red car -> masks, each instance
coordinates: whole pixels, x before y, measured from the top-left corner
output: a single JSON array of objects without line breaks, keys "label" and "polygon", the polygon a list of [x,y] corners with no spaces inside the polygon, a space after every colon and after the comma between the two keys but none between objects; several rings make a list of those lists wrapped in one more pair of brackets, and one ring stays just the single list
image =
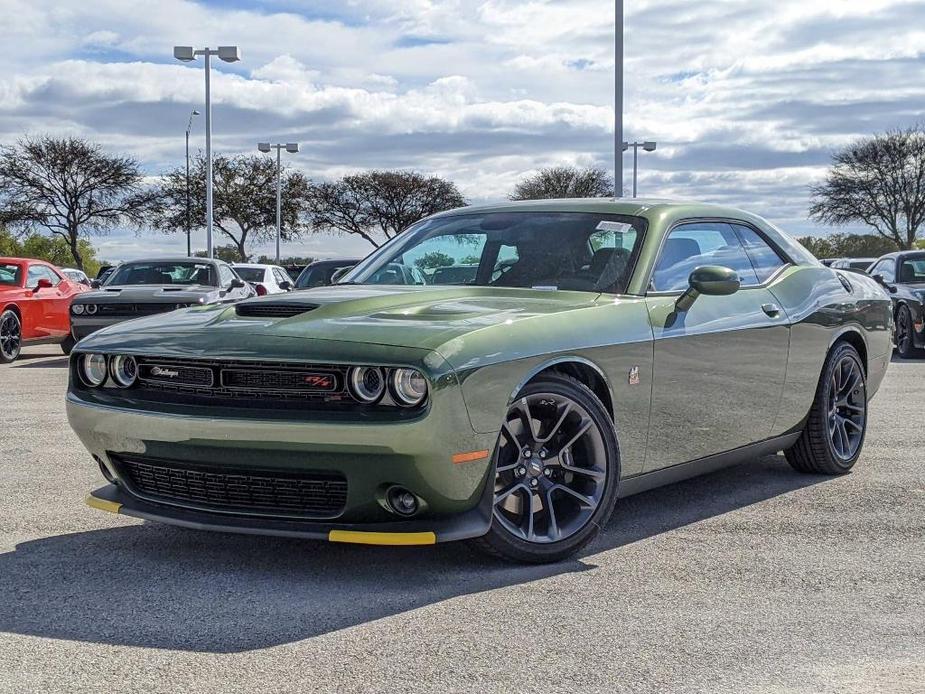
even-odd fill
[{"label": "red car", "polygon": [[74,343],[70,333],[70,307],[73,297],[89,288],[69,279],[52,265],[41,260],[0,257],[0,363],[12,362],[18,357],[22,344],[60,343],[65,354],[69,353]]}]

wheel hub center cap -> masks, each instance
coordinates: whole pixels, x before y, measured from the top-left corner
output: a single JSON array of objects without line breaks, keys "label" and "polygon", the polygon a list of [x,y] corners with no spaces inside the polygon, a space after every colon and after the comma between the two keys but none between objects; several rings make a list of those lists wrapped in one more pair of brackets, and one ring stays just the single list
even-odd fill
[{"label": "wheel hub center cap", "polygon": [[544,464],[538,457],[532,457],[527,463],[527,472],[529,477],[537,477],[543,474]]}]

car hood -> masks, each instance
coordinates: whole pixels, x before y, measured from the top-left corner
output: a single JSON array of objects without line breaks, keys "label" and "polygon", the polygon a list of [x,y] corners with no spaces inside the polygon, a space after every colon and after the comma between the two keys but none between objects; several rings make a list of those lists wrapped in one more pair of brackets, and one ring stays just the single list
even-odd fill
[{"label": "car hood", "polygon": [[123,286],[108,286],[102,289],[85,292],[80,295],[78,303],[139,303],[150,302],[155,303],[186,302],[194,302],[219,290],[215,287],[200,285],[179,286],[175,285],[125,285]]},{"label": "car hood", "polygon": [[[209,306],[173,313],[169,317],[155,316],[108,328],[101,332],[111,337],[123,332],[171,335],[198,333],[208,334],[210,340],[240,342],[265,336],[277,338],[298,338],[409,347],[437,350],[446,343],[468,333],[488,329],[506,331],[518,324],[552,314],[594,307],[598,293],[446,286],[440,287],[413,287],[336,285],[248,300],[232,306]],[[261,309],[270,305],[305,309],[296,315],[284,318],[239,316],[238,309]]]}]

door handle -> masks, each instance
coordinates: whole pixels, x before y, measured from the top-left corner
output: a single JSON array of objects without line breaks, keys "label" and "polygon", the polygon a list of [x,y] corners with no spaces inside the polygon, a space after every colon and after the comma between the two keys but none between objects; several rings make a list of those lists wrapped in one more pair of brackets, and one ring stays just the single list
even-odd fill
[{"label": "door handle", "polygon": [[761,306],[761,308],[765,314],[766,313],[769,317],[774,318],[778,317],[780,315],[781,311],[780,307],[773,303],[766,303]]}]

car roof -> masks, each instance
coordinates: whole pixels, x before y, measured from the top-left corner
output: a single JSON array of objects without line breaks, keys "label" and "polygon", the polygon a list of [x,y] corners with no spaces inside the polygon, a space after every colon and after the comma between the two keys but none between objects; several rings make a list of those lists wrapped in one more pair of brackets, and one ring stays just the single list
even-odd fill
[{"label": "car roof", "polygon": [[688,216],[751,218],[753,214],[737,208],[709,203],[690,201],[655,198],[566,198],[562,199],[528,200],[524,201],[502,201],[475,205],[459,208],[436,214],[435,217],[498,211],[536,211],[579,212],[620,214],[630,216],[648,216],[663,212],[672,211]]},{"label": "car roof", "polygon": [[231,267],[238,268],[260,268],[264,269],[278,267],[282,267],[277,265],[271,264],[249,263],[233,263]]},{"label": "car roof", "polygon": [[16,264],[33,263],[45,265],[54,268],[55,266],[47,261],[39,259],[18,257],[0,257],[0,262],[7,264]]},{"label": "car roof", "polygon": [[142,258],[124,261],[120,265],[135,263],[169,263],[192,262],[203,264],[222,264],[225,262],[215,258],[202,258],[181,256],[179,257],[172,257],[168,256],[166,257]]},{"label": "car roof", "polygon": [[362,259],[354,258],[325,258],[321,259],[315,260],[306,267],[310,267],[316,265],[332,263],[334,264],[339,263],[357,263]]}]

